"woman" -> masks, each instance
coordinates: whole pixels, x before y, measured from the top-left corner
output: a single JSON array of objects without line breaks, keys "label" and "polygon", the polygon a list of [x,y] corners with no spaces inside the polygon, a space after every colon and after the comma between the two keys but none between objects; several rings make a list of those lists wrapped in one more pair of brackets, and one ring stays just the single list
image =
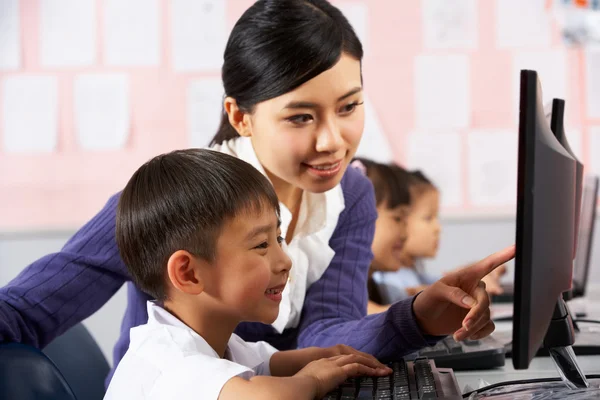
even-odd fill
[{"label": "woman", "polygon": [[[494,329],[489,317],[489,300],[479,281],[485,273],[512,256],[515,249],[508,249],[474,266],[460,279],[452,275],[415,297],[391,306],[387,313],[366,317],[367,292],[366,285],[376,213],[372,185],[359,172],[347,168],[360,141],[364,123],[361,65],[363,53],[360,41],[340,11],[324,0],[268,0],[257,2],[247,10],[234,27],[225,50],[222,74],[226,96],[221,127],[212,142],[214,149],[234,155],[252,164],[271,180],[282,206],[282,228],[293,265],[289,289],[284,295],[279,317],[272,326],[243,323],[236,332],[246,340],[266,340],[281,349],[346,344],[379,357],[397,357],[433,343],[436,335],[454,334],[461,338],[488,334]],[[101,307],[124,283],[128,281],[128,304],[122,327],[122,333],[114,352],[115,367],[128,347],[130,329],[147,321],[145,304],[149,297],[133,286],[118,253],[114,235],[118,195],[114,195],[97,215],[69,240],[62,251],[37,260],[0,292],[0,341],[19,341],[42,347],[54,338]],[[342,346],[337,350],[342,353],[352,350]]]}]

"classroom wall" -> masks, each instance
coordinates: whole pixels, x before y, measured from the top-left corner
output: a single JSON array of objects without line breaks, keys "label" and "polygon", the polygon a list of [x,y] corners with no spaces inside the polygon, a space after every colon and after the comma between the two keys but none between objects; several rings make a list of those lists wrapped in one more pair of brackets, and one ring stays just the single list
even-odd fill
[{"label": "classroom wall", "polygon": [[[152,156],[175,148],[205,146],[217,128],[223,93],[220,81],[221,54],[230,28],[253,0],[0,0],[0,232],[33,231],[40,229],[75,229],[91,217],[111,194],[121,189],[135,168]],[[422,168],[441,188],[444,215],[510,214],[515,203],[519,72],[523,67],[539,70],[546,102],[555,97],[566,98],[566,127],[571,146],[591,171],[600,172],[600,81],[600,49],[565,47],[554,13],[559,2],[544,0],[433,0],[405,1],[381,0],[334,0],[351,22],[365,46],[364,68],[366,125],[360,153],[382,160],[394,159],[409,166]]]}]

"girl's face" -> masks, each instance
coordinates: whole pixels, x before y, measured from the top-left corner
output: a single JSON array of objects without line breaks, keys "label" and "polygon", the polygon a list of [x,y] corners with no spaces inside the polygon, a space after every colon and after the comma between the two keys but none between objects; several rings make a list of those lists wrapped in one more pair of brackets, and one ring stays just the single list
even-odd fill
[{"label": "girl's face", "polygon": [[391,209],[386,206],[385,201],[377,208],[378,214],[372,248],[374,257],[372,263],[373,269],[379,271],[397,271],[401,266],[402,250],[407,239],[407,218],[409,211],[409,206],[405,205],[401,205]]},{"label": "girl's face", "polygon": [[242,135],[251,137],[252,143],[259,160],[276,188],[287,185],[311,192],[323,192],[331,189],[339,183],[360,142],[364,126],[364,112],[360,61],[343,54],[337,64],[294,90],[278,97],[257,104],[253,113],[246,116],[248,129]]},{"label": "girl's face", "polygon": [[405,245],[404,250],[406,256],[412,259],[417,258],[432,258],[436,256],[439,244],[440,226],[438,218],[439,204],[439,192],[433,188],[429,188],[417,196],[415,196],[411,206],[411,211],[407,219],[408,238]]}]

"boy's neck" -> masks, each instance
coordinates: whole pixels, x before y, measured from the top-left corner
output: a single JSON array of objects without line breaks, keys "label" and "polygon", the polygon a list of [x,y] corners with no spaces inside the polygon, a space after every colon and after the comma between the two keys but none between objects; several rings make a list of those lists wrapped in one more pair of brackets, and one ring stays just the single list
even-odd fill
[{"label": "boy's neck", "polygon": [[201,302],[197,298],[175,301],[165,301],[164,308],[176,317],[203,338],[218,355],[220,358],[224,358],[228,343],[235,329],[240,322],[233,317],[228,318],[226,313],[222,310],[210,304],[210,299],[203,299],[209,301]]},{"label": "boy's neck", "polygon": [[416,259],[413,257],[409,255],[403,255],[402,258],[402,264],[404,267],[415,268],[416,264]]}]

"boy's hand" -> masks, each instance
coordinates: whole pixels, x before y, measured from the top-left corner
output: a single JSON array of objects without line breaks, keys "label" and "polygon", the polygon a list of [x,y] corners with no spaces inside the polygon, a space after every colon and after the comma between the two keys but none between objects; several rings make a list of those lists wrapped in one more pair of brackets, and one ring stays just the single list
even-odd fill
[{"label": "boy's hand", "polygon": [[379,361],[373,356],[367,353],[362,352],[357,350],[350,346],[342,344],[337,345],[325,348],[321,348],[320,351],[319,358],[326,358],[333,357],[341,355],[359,355],[368,359],[378,368],[387,368],[387,366]]},{"label": "boy's hand", "polygon": [[389,375],[392,371],[389,367],[380,368],[382,364],[363,353],[358,352],[353,354],[338,355],[333,357],[325,358],[310,362],[310,363],[296,374],[296,376],[310,377],[314,379],[317,387],[317,397],[321,398],[349,378],[365,375],[378,376],[382,376]]},{"label": "boy's hand", "polygon": [[489,256],[483,260],[468,267],[448,274],[419,294],[414,300],[413,309],[417,322],[425,334],[438,336],[452,334],[457,341],[468,339],[479,339],[492,333],[495,327],[494,323],[490,320],[489,297],[486,291],[485,283],[481,279],[514,257],[515,253],[515,245],[508,248]]}]

